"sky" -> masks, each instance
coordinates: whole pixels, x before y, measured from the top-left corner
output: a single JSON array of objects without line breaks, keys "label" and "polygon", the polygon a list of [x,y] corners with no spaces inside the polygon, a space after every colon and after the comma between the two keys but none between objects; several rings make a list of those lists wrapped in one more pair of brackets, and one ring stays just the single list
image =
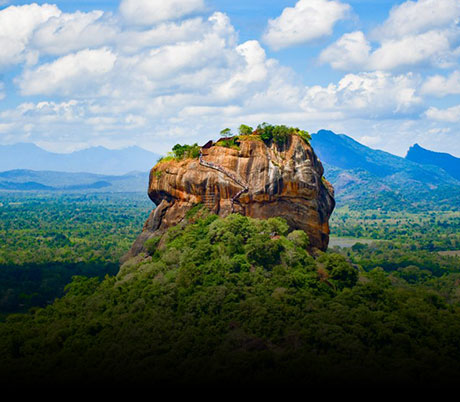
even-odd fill
[{"label": "sky", "polygon": [[68,152],[100,145],[113,149],[136,145],[163,155],[176,143],[202,143],[219,138],[219,132],[228,126],[235,134],[240,123],[255,126],[263,122],[299,127],[312,133],[324,128],[345,134],[368,146],[404,156],[411,145],[417,143],[426,148],[460,157],[460,0],[420,0],[402,1],[380,0],[143,0],[17,1],[0,0],[0,144],[31,142],[53,152]]}]

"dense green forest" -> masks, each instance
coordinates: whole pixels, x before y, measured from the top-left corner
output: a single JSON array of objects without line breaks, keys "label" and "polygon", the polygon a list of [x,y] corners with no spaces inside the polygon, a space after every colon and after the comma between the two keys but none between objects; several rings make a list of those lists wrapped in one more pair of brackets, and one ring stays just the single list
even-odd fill
[{"label": "dense green forest", "polygon": [[[197,206],[189,216],[189,222],[172,228],[162,237],[148,240],[149,254],[126,262],[118,272],[83,272],[67,285],[65,295],[49,306],[42,300],[41,308],[32,308],[28,314],[8,314],[0,327],[1,379],[5,381],[58,382],[115,380],[120,382],[195,383],[230,381],[246,384],[256,382],[349,383],[370,384],[388,382],[399,385],[416,383],[423,385],[450,383],[460,375],[460,259],[458,255],[458,213],[438,211],[420,215],[373,210],[358,214],[347,208],[336,210],[331,221],[332,235],[357,237],[353,247],[335,247],[314,257],[307,253],[308,238],[300,231],[289,232],[285,221],[275,218],[263,222],[234,214],[223,220]],[[74,264],[79,242],[66,217],[78,216],[77,207],[85,208],[85,218],[75,224],[87,248],[82,262],[115,263],[139,230],[150,206],[144,203],[141,196],[92,196],[88,198],[36,199],[30,204],[16,194],[2,199],[2,222],[9,245],[2,253],[5,262],[16,268],[21,247],[28,242],[54,256],[54,260]],[[95,259],[91,251],[91,243],[112,244]],[[65,243],[47,241],[50,230],[58,238],[61,233],[71,240]],[[54,226],[53,208],[63,222]],[[28,263],[34,263],[33,254],[25,253]],[[20,202],[24,203],[20,213],[13,212]]]},{"label": "dense green forest", "polygon": [[152,207],[151,201],[142,193],[69,194],[45,192],[14,193],[2,192],[0,196],[0,319],[10,312],[24,312],[35,306],[44,306],[63,294],[64,286],[69,283],[74,275],[103,278],[107,274],[115,275],[118,271],[120,258],[131,246]]}]

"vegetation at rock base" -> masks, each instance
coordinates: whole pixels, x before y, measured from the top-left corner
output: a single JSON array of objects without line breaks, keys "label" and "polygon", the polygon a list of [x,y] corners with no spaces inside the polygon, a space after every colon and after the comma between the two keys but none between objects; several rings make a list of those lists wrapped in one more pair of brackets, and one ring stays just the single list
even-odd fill
[{"label": "vegetation at rock base", "polygon": [[[172,383],[199,383],[223,380],[247,383],[278,381],[310,383],[344,381],[369,383],[384,382],[429,384],[450,380],[460,373],[460,306],[457,293],[460,270],[458,259],[435,254],[443,264],[432,264],[423,259],[422,242],[413,251],[415,257],[403,264],[396,254],[381,268],[383,253],[392,249],[384,242],[321,253],[316,259],[307,253],[308,238],[300,231],[290,232],[282,218],[260,221],[237,215],[220,219],[198,206],[188,216],[189,223],[170,228],[164,237],[149,240],[149,255],[126,262],[116,276],[107,276],[101,283],[96,279],[76,277],[66,289],[66,295],[49,306],[21,315],[10,315],[0,328],[1,379],[26,379],[30,381],[106,380]],[[391,268],[399,261],[399,268]]]}]

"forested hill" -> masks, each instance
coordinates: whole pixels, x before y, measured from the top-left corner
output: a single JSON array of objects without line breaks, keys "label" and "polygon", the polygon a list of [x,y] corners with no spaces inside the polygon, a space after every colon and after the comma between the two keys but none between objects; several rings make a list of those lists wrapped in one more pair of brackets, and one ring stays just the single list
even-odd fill
[{"label": "forested hill", "polygon": [[433,165],[443,169],[450,175],[460,181],[460,158],[457,158],[447,153],[443,153],[431,151],[424,148],[417,144],[414,144],[407,152],[406,159],[420,164],[427,165]]},{"label": "forested hill", "polygon": [[321,130],[312,135],[312,146],[325,167],[325,176],[334,186],[338,205],[353,204],[358,207],[387,208],[403,209],[408,208],[437,208],[454,205],[460,201],[460,182],[438,166],[425,165],[382,151],[372,149],[343,134],[336,134],[331,131]]},{"label": "forested hill", "polygon": [[[382,254],[362,244],[360,261],[366,268],[350,263],[343,255],[327,252],[314,258],[307,253],[308,238],[303,231],[289,231],[286,221],[279,218],[256,220],[239,215],[220,218],[202,208],[189,215],[186,222],[170,228],[163,237],[150,238],[147,244],[148,254],[127,261],[116,276],[108,276],[101,282],[96,278],[76,277],[66,289],[66,295],[43,309],[36,309],[25,315],[11,315],[0,327],[0,384],[5,385],[102,384],[111,387],[124,384],[158,386],[228,385],[327,386],[342,384],[359,388],[373,384],[384,386],[422,386],[457,382],[460,371],[460,313],[457,293],[458,267],[452,263],[430,270],[420,270],[407,259],[408,266],[396,271],[394,266],[371,268],[372,260],[382,260]],[[392,258],[397,258],[401,251],[392,249]]]}]

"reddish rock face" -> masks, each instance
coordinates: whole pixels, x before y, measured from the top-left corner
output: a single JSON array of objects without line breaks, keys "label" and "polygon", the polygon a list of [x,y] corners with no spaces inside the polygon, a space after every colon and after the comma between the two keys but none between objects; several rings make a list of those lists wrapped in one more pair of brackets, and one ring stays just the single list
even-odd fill
[{"label": "reddish rock face", "polygon": [[323,168],[310,145],[297,135],[292,135],[286,144],[279,146],[275,143],[267,145],[260,139],[241,139],[239,150],[222,146],[218,143],[203,149],[201,159],[189,159],[181,161],[160,162],[151,170],[148,195],[157,206],[152,212],[145,225],[142,233],[136,241],[130,253],[133,256],[143,251],[143,244],[148,238],[162,233],[169,227],[184,221],[187,211],[200,202],[213,212],[223,217],[231,213],[238,213],[255,218],[268,218],[278,216],[284,218],[292,229],[303,229],[309,236],[312,249],[326,250],[329,239],[329,228],[328,221],[335,205],[332,186],[323,178]]}]

